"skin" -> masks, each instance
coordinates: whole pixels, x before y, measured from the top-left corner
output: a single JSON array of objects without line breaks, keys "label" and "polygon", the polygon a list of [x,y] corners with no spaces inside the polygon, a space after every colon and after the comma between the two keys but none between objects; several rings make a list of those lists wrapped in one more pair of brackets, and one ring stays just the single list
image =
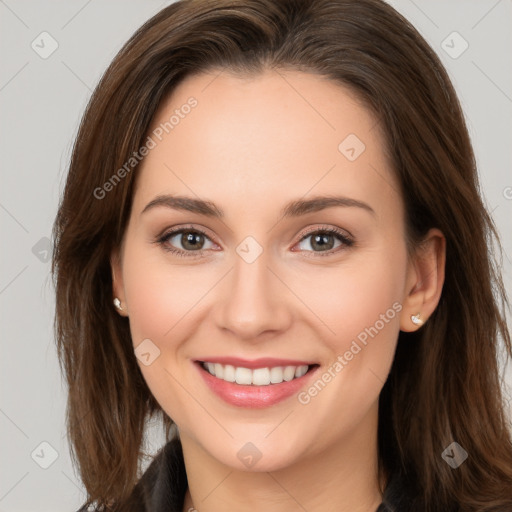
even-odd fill
[{"label": "skin", "polygon": [[[137,361],[153,395],[179,428],[189,483],[183,511],[216,512],[220,510],[311,511],[374,512],[382,500],[377,475],[378,398],[392,364],[399,331],[417,330],[410,317],[418,313],[425,322],[438,303],[444,278],[445,239],[439,230],[429,230],[422,248],[410,255],[406,248],[404,208],[398,185],[386,157],[377,120],[348,89],[319,76],[296,71],[267,71],[252,77],[236,76],[226,71],[189,76],[161,106],[153,122],[153,130],[193,95],[199,104],[152,149],[139,167],[131,214],[121,248],[111,255],[114,289],[129,320],[134,347],[149,337],[161,353],[148,367]],[[280,357],[319,362],[319,376],[348,350],[359,333],[376,322],[396,302],[402,308],[306,406],[294,396],[272,406],[255,410],[229,405],[213,394],[200,378],[191,361],[209,356]],[[288,201],[319,195],[340,195],[366,203],[374,212],[355,206],[332,207],[295,218],[281,218],[278,213]],[[177,194],[210,200],[226,212],[222,220],[160,206],[141,212],[150,201],[160,194]],[[166,228],[199,227],[208,233],[199,245],[206,253],[197,257],[182,235],[172,236],[163,245],[154,242]],[[355,242],[348,247],[334,236],[326,238],[330,245],[322,251],[305,231],[336,227]],[[367,149],[351,162],[337,148],[348,134],[356,134]],[[264,252],[250,265],[235,250],[248,235],[255,239]],[[262,455],[259,461],[248,469],[236,455],[247,442],[253,443]],[[165,250],[169,246],[189,252],[181,258]]]}]

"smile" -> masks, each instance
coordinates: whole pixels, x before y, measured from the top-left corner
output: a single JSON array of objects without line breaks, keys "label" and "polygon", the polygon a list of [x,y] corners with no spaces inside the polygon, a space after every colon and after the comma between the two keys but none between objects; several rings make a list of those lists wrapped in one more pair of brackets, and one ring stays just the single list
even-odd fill
[{"label": "smile", "polygon": [[[207,389],[223,401],[233,406],[245,408],[259,409],[275,405],[298,393],[313,377],[317,372],[320,364],[308,364],[304,361],[281,360],[275,359],[262,359],[255,361],[250,361],[229,357],[223,357],[221,363],[218,358],[207,358],[202,361],[198,360],[194,361],[194,366],[199,373]],[[207,359],[218,359],[213,361]]]},{"label": "smile", "polygon": [[235,382],[240,385],[267,386],[273,384],[279,384],[285,381],[287,382],[305,375],[313,365],[287,366],[281,366],[261,368],[252,370],[244,367],[236,367],[232,365],[208,362],[201,362],[202,367],[212,375],[217,378],[231,383]]}]

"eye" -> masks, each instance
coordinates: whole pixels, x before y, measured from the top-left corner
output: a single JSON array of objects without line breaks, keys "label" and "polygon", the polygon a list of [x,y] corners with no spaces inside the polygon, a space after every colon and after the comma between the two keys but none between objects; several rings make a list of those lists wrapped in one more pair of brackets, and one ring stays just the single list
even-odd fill
[{"label": "eye", "polygon": [[354,245],[354,241],[342,231],[336,228],[330,228],[320,229],[316,228],[309,231],[307,235],[300,240],[299,244],[302,244],[309,239],[312,239],[305,245],[309,245],[313,250],[306,250],[306,252],[324,253],[326,254],[315,254],[319,256],[328,256],[339,252],[339,250],[332,250],[337,240],[339,242],[338,249],[341,245],[342,249],[350,247]]},{"label": "eye", "polygon": [[[206,251],[203,247],[205,240],[211,241],[205,232],[198,228],[186,227],[178,229],[167,231],[156,240],[165,250],[181,257],[201,257]],[[177,244],[181,245],[181,248],[175,248],[176,243]]]},{"label": "eye", "polygon": [[[181,257],[202,257],[207,252],[208,248],[204,248],[204,244],[208,241],[213,245],[215,245],[205,231],[198,228],[190,227],[184,227],[167,231],[154,241],[159,244],[167,251]],[[301,239],[297,245],[304,244],[308,239],[312,239],[308,244],[313,250],[302,248],[300,249],[306,252],[313,252],[317,256],[328,256],[341,251],[333,249],[337,240],[339,243],[338,248],[344,249],[354,245],[354,241],[349,236],[339,229],[330,227],[330,228],[319,229],[317,227],[308,231]],[[181,248],[175,246],[181,244]]]}]

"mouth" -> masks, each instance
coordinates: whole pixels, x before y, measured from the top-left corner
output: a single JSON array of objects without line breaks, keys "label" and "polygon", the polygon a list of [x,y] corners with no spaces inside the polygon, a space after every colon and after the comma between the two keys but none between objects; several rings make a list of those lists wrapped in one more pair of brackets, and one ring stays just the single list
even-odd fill
[{"label": "mouth", "polygon": [[269,359],[262,359],[255,361],[248,361],[235,358],[222,358],[222,362],[217,358],[205,358],[205,360],[197,360],[193,361],[207,389],[227,404],[238,407],[254,409],[266,408],[285,401],[298,393],[313,377],[318,372],[319,364],[300,361]]},{"label": "mouth", "polygon": [[302,377],[320,365],[317,364],[270,366],[253,369],[242,366],[235,366],[231,364],[226,364],[216,363],[209,361],[197,361],[201,368],[217,379],[227,382],[247,386],[269,386],[291,381]]}]

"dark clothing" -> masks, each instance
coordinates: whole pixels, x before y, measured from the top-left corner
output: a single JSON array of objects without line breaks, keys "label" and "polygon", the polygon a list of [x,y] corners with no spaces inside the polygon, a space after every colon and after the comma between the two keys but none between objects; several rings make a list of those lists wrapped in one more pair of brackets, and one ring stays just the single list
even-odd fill
[{"label": "dark clothing", "polygon": [[[180,439],[174,439],[166,444],[156,456],[144,473],[132,492],[129,506],[122,508],[122,512],[182,512],[187,485],[187,480],[181,443]],[[385,491],[382,503],[375,512],[400,512],[404,510],[410,510],[403,498],[404,494],[399,479],[395,477],[391,479]],[[88,510],[85,505],[77,512],[84,512]]]}]

